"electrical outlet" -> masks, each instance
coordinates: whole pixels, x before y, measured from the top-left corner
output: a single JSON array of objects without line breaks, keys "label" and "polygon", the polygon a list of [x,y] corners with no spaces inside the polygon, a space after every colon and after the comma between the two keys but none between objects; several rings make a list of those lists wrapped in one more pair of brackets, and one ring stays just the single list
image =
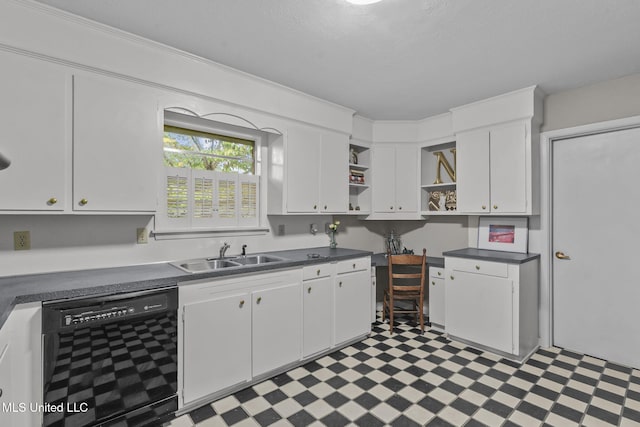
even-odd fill
[{"label": "electrical outlet", "polygon": [[148,243],[148,236],[147,229],[145,228],[138,228],[136,229],[137,243],[140,244],[144,244]]},{"label": "electrical outlet", "polygon": [[18,251],[19,250],[30,250],[31,246],[30,241],[30,231],[15,231],[14,234],[14,250]]},{"label": "electrical outlet", "polygon": [[285,234],[285,225],[283,224],[279,224],[277,230],[277,235],[282,236],[286,235]]}]

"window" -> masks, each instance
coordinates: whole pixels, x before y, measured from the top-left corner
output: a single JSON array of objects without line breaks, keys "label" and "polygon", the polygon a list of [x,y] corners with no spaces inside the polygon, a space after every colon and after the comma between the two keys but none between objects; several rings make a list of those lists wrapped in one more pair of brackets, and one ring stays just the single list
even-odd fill
[{"label": "window", "polygon": [[256,174],[256,150],[259,145],[255,142],[260,138],[251,139],[174,125],[165,125],[163,142],[165,173],[164,189],[160,208],[156,217],[156,228],[162,231],[195,230],[224,228],[228,229],[259,226],[259,178]]},{"label": "window", "polygon": [[254,141],[171,126],[164,126],[164,153],[165,165],[171,167],[185,167],[193,169],[254,174],[255,170],[255,164],[254,155],[255,145]]}]

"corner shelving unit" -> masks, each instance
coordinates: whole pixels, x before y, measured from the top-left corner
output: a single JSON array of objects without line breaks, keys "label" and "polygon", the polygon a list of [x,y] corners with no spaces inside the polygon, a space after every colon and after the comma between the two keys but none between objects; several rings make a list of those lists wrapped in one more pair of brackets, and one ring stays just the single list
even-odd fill
[{"label": "corner shelving unit", "polygon": [[440,210],[430,210],[429,201],[431,193],[436,192],[444,193],[448,191],[456,191],[457,184],[449,175],[443,166],[440,172],[440,177],[441,183],[435,183],[438,172],[438,164],[437,157],[433,154],[441,151],[455,172],[455,157],[451,150],[456,148],[456,142],[451,139],[444,139],[421,148],[421,180],[420,191],[421,215],[458,215],[457,210],[446,210],[444,205],[445,197],[441,197]]},{"label": "corner shelving unit", "polygon": [[[347,178],[349,181],[349,200],[348,215],[369,215],[371,211],[371,194],[370,183],[372,178],[370,169],[371,159],[371,153],[370,146],[354,141],[349,144],[350,157],[352,149],[355,153],[358,161],[354,163],[351,158],[349,164],[349,173]],[[356,183],[351,181],[352,170],[362,174],[364,181],[363,183]]]}]

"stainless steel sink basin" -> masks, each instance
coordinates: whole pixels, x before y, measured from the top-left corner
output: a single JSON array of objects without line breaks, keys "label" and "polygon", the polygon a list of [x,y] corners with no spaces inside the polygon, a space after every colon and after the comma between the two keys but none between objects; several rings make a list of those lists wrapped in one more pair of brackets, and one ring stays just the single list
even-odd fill
[{"label": "stainless steel sink basin", "polygon": [[271,255],[258,254],[256,255],[250,255],[233,258],[233,261],[246,265],[261,264],[275,262],[285,261],[286,259]]},{"label": "stainless steel sink basin", "polygon": [[194,260],[172,263],[171,264],[185,271],[190,273],[203,272],[224,268],[241,266],[242,264],[238,262],[227,259],[197,259]]}]

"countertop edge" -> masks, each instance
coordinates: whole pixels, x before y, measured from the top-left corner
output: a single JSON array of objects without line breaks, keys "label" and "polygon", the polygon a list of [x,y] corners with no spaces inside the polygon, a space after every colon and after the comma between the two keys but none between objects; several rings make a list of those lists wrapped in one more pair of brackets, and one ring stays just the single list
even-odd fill
[{"label": "countertop edge", "polygon": [[540,258],[540,254],[532,253],[521,253],[500,251],[472,248],[461,249],[443,252],[443,257],[452,257],[474,259],[486,261],[507,263],[512,264],[521,264]]}]

